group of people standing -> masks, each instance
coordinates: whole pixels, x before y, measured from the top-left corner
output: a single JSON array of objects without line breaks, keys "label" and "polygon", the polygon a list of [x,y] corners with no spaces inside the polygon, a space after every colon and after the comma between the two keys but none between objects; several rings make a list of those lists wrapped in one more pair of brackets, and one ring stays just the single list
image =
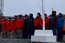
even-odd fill
[{"label": "group of people standing", "polygon": [[64,24],[65,21],[63,17],[62,13],[59,13],[59,15],[56,15],[56,11],[52,11],[52,13],[48,18],[47,14],[43,14],[45,15],[45,29],[48,30],[52,30],[53,31],[53,35],[56,35],[57,37],[57,41],[62,41],[63,36],[63,32]]},{"label": "group of people standing", "polygon": [[31,39],[31,35],[34,35],[35,30],[42,30],[43,28],[43,24],[45,22],[45,30],[52,30],[53,31],[53,35],[56,35],[57,37],[57,41],[62,41],[63,35],[63,31],[65,20],[62,15],[62,13],[59,13],[59,15],[56,15],[56,11],[52,11],[52,14],[49,16],[46,15],[48,14],[44,14],[45,18],[44,22],[43,21],[43,20],[40,13],[37,13],[37,17],[35,18],[34,18],[32,13],[28,15],[26,13],[25,16],[22,16],[22,13],[21,15],[17,15],[13,17],[7,17],[9,18],[0,16],[0,33],[2,36],[2,38],[19,38],[19,39],[23,38],[27,39]]},{"label": "group of people standing", "polygon": [[0,32],[2,36],[2,38],[17,38],[21,39],[22,38],[27,39],[31,39],[31,35],[34,35],[35,29],[39,29],[42,30],[43,25],[43,21],[40,13],[37,13],[37,17],[35,18],[34,18],[32,13],[28,15],[26,13],[25,16],[20,15],[12,17],[7,17],[9,18],[4,17],[0,17],[1,18],[0,21]]}]

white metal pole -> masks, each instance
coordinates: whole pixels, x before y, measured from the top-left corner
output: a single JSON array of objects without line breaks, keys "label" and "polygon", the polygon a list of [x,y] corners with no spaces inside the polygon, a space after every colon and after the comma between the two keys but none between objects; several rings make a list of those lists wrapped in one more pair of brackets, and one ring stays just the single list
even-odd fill
[{"label": "white metal pole", "polygon": [[44,15],[45,12],[44,7],[45,7],[44,4],[45,0],[44,1],[42,0],[42,12],[43,24],[43,30],[45,30],[45,26]]}]

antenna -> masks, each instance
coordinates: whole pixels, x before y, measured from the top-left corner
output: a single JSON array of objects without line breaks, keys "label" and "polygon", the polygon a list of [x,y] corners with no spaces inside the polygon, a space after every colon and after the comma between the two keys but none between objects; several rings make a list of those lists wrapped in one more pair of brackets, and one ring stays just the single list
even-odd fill
[{"label": "antenna", "polygon": [[52,10],[53,11],[54,11],[53,7]]}]

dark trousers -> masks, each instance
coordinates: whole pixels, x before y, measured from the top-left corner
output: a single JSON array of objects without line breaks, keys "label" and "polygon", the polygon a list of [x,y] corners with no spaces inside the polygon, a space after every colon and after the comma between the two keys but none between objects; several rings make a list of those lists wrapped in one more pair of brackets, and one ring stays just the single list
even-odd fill
[{"label": "dark trousers", "polygon": [[57,35],[57,28],[55,27],[48,27],[50,28],[48,29],[53,31],[53,35]]},{"label": "dark trousers", "polygon": [[4,31],[2,31],[2,38],[7,38],[7,33],[4,29]]},{"label": "dark trousers", "polygon": [[23,29],[23,37],[24,39],[28,39],[28,33],[26,29]]},{"label": "dark trousers", "polygon": [[28,30],[27,29],[23,30],[23,38],[26,39],[31,39],[31,35],[34,35],[35,30],[33,29],[35,28]]},{"label": "dark trousers", "polygon": [[60,26],[57,30],[58,34],[57,35],[57,41],[62,41],[63,37],[63,30]]},{"label": "dark trousers", "polygon": [[63,35],[65,35],[65,31],[63,31]]},{"label": "dark trousers", "polygon": [[7,38],[10,38],[10,31],[7,31],[6,34]]},{"label": "dark trousers", "polygon": [[17,38],[21,39],[22,37],[22,29],[21,28],[17,28],[17,32],[16,30],[17,34]]},{"label": "dark trousers", "polygon": [[16,34],[15,30],[11,30],[10,33],[10,38],[15,39],[16,37],[17,39]]}]

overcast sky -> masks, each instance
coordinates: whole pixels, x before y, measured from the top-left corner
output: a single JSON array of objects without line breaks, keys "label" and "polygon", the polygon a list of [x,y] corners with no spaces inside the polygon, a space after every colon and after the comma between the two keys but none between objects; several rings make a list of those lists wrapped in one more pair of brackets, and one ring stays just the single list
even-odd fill
[{"label": "overcast sky", "polygon": [[[41,0],[4,0],[4,15],[7,16],[7,15],[10,16],[21,14],[24,14],[22,15],[32,13],[34,14],[34,17],[36,17],[36,13],[39,12],[43,11],[42,10],[41,8],[42,8],[41,4]],[[52,8],[58,12],[56,13],[63,12],[61,13],[65,14],[65,0],[44,0],[43,6],[44,6],[45,13],[49,14],[47,15],[51,14]]]}]

